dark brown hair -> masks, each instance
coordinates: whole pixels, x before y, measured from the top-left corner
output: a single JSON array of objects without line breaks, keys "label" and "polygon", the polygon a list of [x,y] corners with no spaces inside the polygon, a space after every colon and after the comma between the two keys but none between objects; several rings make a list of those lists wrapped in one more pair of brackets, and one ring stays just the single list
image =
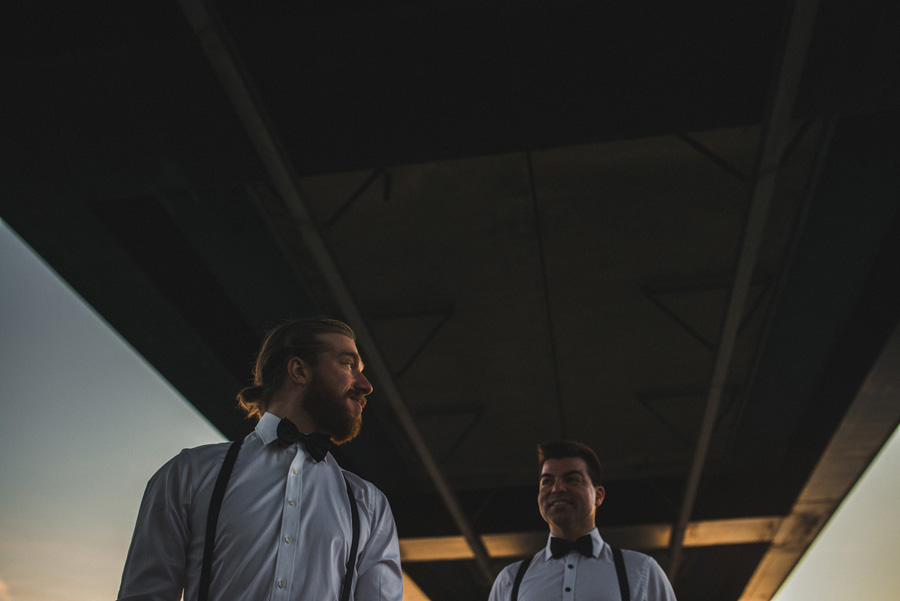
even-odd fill
[{"label": "dark brown hair", "polygon": [[602,465],[596,453],[588,446],[580,442],[568,440],[554,440],[541,443],[537,446],[539,467],[543,467],[544,462],[549,459],[560,459],[572,457],[583,458],[587,467],[587,474],[590,478],[593,486],[600,486],[601,481]]},{"label": "dark brown hair", "polygon": [[321,339],[320,334],[336,333],[343,335],[355,341],[355,334],[347,324],[333,319],[318,317],[319,318],[296,319],[285,322],[268,332],[260,348],[253,371],[253,385],[243,389],[236,395],[240,407],[247,412],[249,417],[260,417],[264,414],[273,395],[283,382],[287,364],[291,358],[298,357],[315,366],[321,353],[328,349],[328,344]]}]

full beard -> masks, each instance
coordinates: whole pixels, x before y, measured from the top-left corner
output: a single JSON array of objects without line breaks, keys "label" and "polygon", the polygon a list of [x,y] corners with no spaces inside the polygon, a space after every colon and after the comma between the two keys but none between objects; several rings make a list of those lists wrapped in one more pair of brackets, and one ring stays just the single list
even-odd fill
[{"label": "full beard", "polygon": [[340,445],[350,441],[357,436],[361,428],[362,418],[362,411],[355,412],[348,404],[348,395],[334,395],[322,385],[319,380],[313,379],[310,384],[304,404],[304,410],[314,419],[320,430],[328,434],[335,445]]}]

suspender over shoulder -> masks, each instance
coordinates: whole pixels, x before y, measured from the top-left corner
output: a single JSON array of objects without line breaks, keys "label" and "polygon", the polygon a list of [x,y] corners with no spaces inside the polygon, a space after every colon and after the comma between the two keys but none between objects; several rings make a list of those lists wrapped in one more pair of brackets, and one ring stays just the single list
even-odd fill
[{"label": "suspender over shoulder", "polygon": [[358,550],[360,531],[360,520],[358,507],[353,494],[349,480],[344,476],[346,488],[352,515],[352,536],[350,552],[346,566],[346,575],[342,586],[341,601],[349,601],[351,588]]},{"label": "suspender over shoulder", "polygon": [[521,582],[533,557],[534,556],[526,558],[522,561],[518,569],[515,577],[511,594],[511,601],[518,601],[518,594]]},{"label": "suspender over shoulder", "polygon": [[[630,590],[623,555],[621,549],[611,547],[615,564],[620,593],[621,601],[630,601]],[[525,559],[520,563],[514,579],[510,597],[510,601],[518,601],[519,589],[523,578],[532,560],[533,556]]]},{"label": "suspender over shoulder", "polygon": [[215,535],[217,528],[217,522],[225,492],[240,448],[244,439],[238,439],[231,444],[219,472],[213,491],[208,512],[205,540],[198,594],[198,601],[207,601],[208,597],[211,578],[211,568],[214,552]]},{"label": "suspender over shoulder", "polygon": [[621,549],[617,548],[612,548],[612,551],[616,568],[617,575],[621,597],[621,601],[630,601],[630,590],[623,555]]},{"label": "suspender over shoulder", "polygon": [[[234,467],[243,439],[233,441],[227,452],[216,481],[211,498],[207,519],[207,525],[197,601],[208,601],[212,565],[214,553],[215,537],[218,519],[228,482]],[[360,533],[360,523],[359,512],[349,480],[344,476],[352,517],[352,536],[350,552],[346,566],[346,574],[343,582],[340,601],[349,601],[358,550]]]}]

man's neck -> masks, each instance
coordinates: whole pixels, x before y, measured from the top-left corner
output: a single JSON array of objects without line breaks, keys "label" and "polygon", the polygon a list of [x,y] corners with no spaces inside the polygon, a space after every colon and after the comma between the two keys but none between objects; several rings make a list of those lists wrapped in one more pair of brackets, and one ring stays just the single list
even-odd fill
[{"label": "man's neck", "polygon": [[594,525],[589,528],[569,529],[564,530],[557,527],[551,527],[551,533],[554,537],[570,541],[574,541],[591,532],[594,528]]},{"label": "man's neck", "polygon": [[309,433],[317,431],[317,426],[309,415],[302,408],[299,399],[279,399],[275,398],[270,402],[267,412],[271,413],[280,418],[287,418],[296,426],[301,433]]}]

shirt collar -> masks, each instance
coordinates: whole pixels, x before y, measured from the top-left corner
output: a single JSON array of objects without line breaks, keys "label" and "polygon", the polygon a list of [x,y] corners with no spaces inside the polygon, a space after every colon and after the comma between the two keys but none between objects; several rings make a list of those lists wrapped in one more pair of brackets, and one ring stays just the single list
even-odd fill
[{"label": "shirt collar", "polygon": [[[260,437],[264,445],[267,446],[274,442],[278,439],[277,431],[278,425],[282,418],[272,413],[266,412],[260,419],[256,426],[255,430]],[[331,455],[330,451],[326,455],[323,461],[327,462]]]},{"label": "shirt collar", "polygon": [[[592,540],[593,557],[599,557],[600,553],[601,553],[604,542],[597,528],[595,528],[589,532]],[[544,556],[546,560],[552,559],[552,556],[550,548],[550,541],[553,537],[552,533],[548,538],[544,552]]]},{"label": "shirt collar", "polygon": [[262,440],[264,445],[268,445],[277,440],[277,427],[281,418],[271,413],[266,412],[260,419],[256,426],[255,430]]}]

